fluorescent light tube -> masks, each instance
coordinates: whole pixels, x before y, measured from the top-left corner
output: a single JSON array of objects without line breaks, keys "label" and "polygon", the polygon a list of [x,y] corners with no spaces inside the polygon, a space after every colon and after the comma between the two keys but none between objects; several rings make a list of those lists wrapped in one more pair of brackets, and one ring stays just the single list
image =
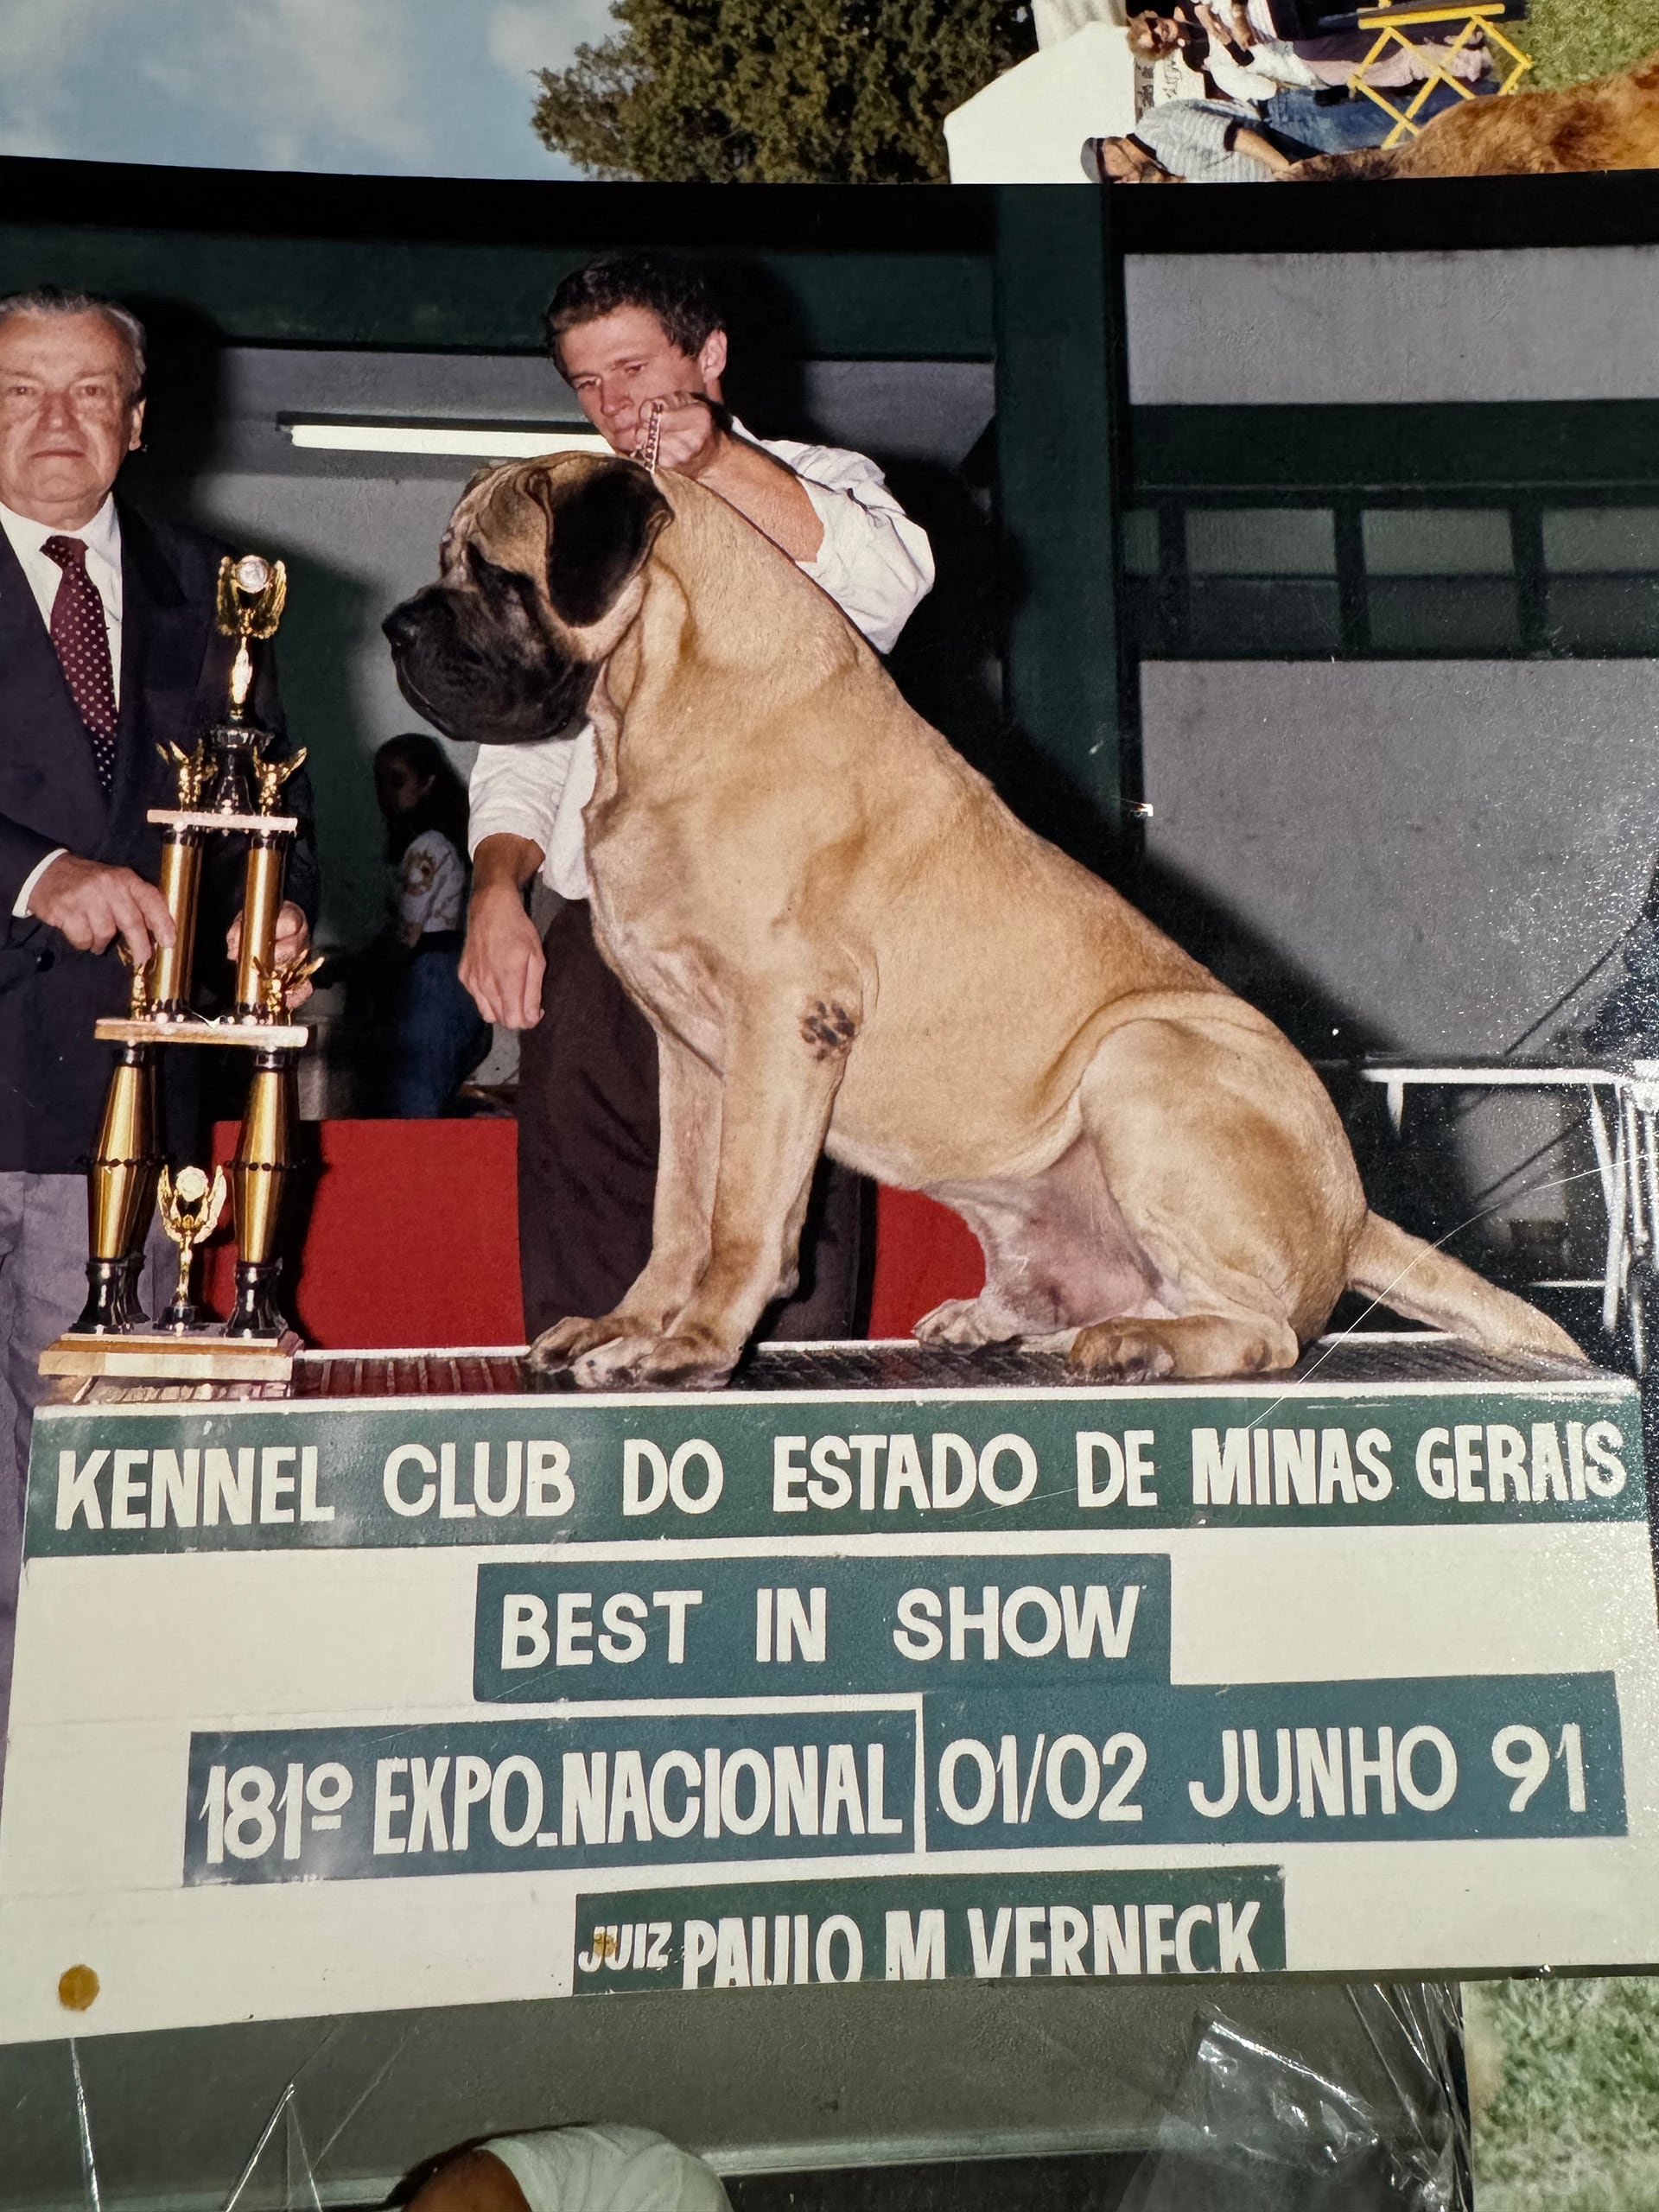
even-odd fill
[{"label": "fluorescent light tube", "polygon": [[434,455],[501,461],[567,453],[609,454],[613,449],[600,435],[561,425],[494,425],[309,418],[279,418],[278,426],[298,448],[342,452]]}]

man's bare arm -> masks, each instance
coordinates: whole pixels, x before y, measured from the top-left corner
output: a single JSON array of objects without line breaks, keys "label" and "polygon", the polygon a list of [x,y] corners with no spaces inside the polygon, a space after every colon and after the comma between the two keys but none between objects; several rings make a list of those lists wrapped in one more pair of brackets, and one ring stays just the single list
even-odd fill
[{"label": "man's bare arm", "polygon": [[521,1030],[535,1027],[541,1018],[541,984],[545,964],[539,937],[524,906],[523,893],[543,863],[543,849],[531,839],[499,832],[484,838],[474,851],[473,883],[460,978],[486,1020]]},{"label": "man's bare arm", "polygon": [[1255,162],[1271,172],[1283,172],[1293,167],[1291,160],[1268,140],[1251,129],[1241,125],[1233,134],[1230,140],[1231,149]]},{"label": "man's bare arm", "polygon": [[[798,563],[817,558],[823,542],[823,524],[799,478],[774,457],[734,436],[724,427],[724,414],[702,395],[677,393],[657,403],[659,464],[696,479],[715,491]],[[638,429],[642,443],[646,434],[651,406],[641,409]]]},{"label": "man's bare arm", "polygon": [[718,456],[702,473],[699,480],[721,495],[797,563],[809,563],[817,557],[823,545],[823,526],[799,478],[774,457],[742,441],[722,435]]}]

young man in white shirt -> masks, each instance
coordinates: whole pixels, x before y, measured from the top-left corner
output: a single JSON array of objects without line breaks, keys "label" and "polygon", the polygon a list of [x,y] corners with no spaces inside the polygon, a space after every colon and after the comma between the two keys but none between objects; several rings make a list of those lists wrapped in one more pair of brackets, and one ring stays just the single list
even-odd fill
[{"label": "young man in white shirt", "polygon": [[[461,976],[486,1020],[523,1031],[519,1087],[519,1229],[526,1325],[531,1338],[569,1314],[599,1315],[614,1308],[649,1255],[658,1138],[655,1038],[647,1022],[597,954],[588,918],[582,811],[594,787],[595,757],[591,729],[537,745],[481,747],[470,785],[474,886]],[[589,420],[618,454],[634,453],[657,416],[659,465],[696,478],[735,506],[827,590],[878,651],[887,652],[934,576],[926,534],[904,514],[872,461],[840,449],[753,439],[722,404],[728,341],[717,306],[696,270],[664,255],[605,256],[565,280],[547,311],[549,348]],[[803,1295],[779,1330],[796,1335],[842,1333],[851,1322],[857,1262],[858,1199],[853,1180],[836,1173],[826,1181],[821,1234],[803,1239]],[[524,911],[524,890],[538,874],[565,902],[542,941]]]}]

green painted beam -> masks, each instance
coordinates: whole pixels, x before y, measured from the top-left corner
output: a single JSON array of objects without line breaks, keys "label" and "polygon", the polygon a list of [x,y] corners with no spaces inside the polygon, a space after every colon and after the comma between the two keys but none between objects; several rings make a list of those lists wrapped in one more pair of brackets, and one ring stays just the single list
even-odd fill
[{"label": "green painted beam", "polygon": [[1453,495],[1562,488],[1636,493],[1659,486],[1659,401],[1611,400],[1572,402],[1143,407],[1131,410],[1128,436],[1129,473],[1135,498],[1151,500],[1160,495],[1248,495],[1272,504],[1319,493],[1357,491]]},{"label": "green painted beam", "polygon": [[881,193],[786,188],[690,188],[343,178],[232,176],[213,173],[0,159],[0,208],[30,210],[30,221],[0,222],[0,292],[48,282],[107,290],[198,321],[205,335],[238,343],[425,350],[538,351],[541,310],[562,276],[605,248],[656,245],[702,260],[730,298],[735,321],[765,327],[779,351],[817,359],[988,359],[992,353],[990,201],[984,194],[919,191],[897,199]]},{"label": "green painted beam", "polygon": [[[8,226],[0,232],[0,291],[48,282],[111,292],[140,306],[188,310],[223,342],[340,348],[539,353],[543,309],[561,277],[590,257],[587,249],[417,240],[234,239],[178,232]],[[990,354],[989,267],[971,255],[770,253],[706,257],[711,272],[737,313],[764,320],[784,350],[812,359],[982,359]]]},{"label": "green painted beam", "polygon": [[1105,201],[1101,194],[1013,187],[999,194],[996,247],[997,429],[1004,565],[1006,699],[1012,742],[1010,785],[1027,815],[1081,855],[1109,854],[1122,840],[1125,802],[1138,795],[1138,762],[1125,689],[1121,639],[1117,505],[1123,411],[1123,307]]}]

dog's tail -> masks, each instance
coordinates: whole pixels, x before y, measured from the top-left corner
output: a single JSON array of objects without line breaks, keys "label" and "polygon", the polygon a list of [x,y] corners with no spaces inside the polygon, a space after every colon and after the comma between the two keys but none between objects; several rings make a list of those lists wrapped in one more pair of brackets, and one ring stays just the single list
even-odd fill
[{"label": "dog's tail", "polygon": [[1459,1261],[1375,1213],[1368,1214],[1350,1264],[1348,1287],[1385,1304],[1402,1316],[1445,1330],[1493,1353],[1582,1359],[1584,1354],[1561,1328],[1531,1305],[1490,1283]]}]

